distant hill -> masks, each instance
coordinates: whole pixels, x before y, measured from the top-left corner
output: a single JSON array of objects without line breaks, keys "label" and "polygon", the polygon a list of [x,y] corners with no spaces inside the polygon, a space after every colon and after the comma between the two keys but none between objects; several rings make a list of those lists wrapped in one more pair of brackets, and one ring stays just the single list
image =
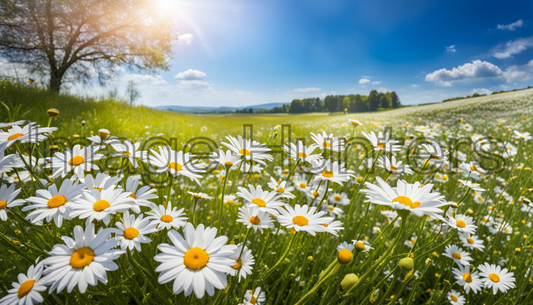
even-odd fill
[{"label": "distant hill", "polygon": [[239,110],[252,108],[253,109],[264,109],[269,110],[275,107],[280,107],[284,105],[284,103],[269,103],[265,104],[255,105],[240,107],[228,107],[224,106],[220,107],[212,107],[190,106],[174,106],[176,105],[158,106],[154,107],[155,109],[171,111],[175,112],[188,113],[230,113]]}]

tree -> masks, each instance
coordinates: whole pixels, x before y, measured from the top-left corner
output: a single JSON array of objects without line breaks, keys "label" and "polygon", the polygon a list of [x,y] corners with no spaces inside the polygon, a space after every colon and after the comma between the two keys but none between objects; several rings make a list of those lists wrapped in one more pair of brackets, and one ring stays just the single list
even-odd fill
[{"label": "tree", "polygon": [[398,108],[400,107],[400,103],[399,98],[395,92],[393,91],[391,94],[391,100],[392,108]]},{"label": "tree", "polygon": [[382,108],[386,108],[386,109],[391,107],[389,101],[389,97],[388,99],[387,94],[381,94],[380,101],[380,103]]},{"label": "tree", "polygon": [[138,100],[141,96],[141,92],[137,89],[137,85],[134,81],[130,80],[126,89],[126,97],[127,97],[130,104],[131,105],[133,105],[137,99]]},{"label": "tree", "polygon": [[380,105],[380,100],[378,92],[376,90],[372,90],[369,95],[368,100],[369,110],[372,111],[377,111]]},{"label": "tree", "polygon": [[159,69],[168,69],[168,63],[171,53],[171,42],[173,38],[171,31],[171,18],[152,0],[0,0],[0,56],[12,63],[22,65],[31,73],[36,73],[49,78],[49,88],[59,93],[63,81],[67,80],[88,82],[96,77],[101,85],[111,77],[122,67],[153,72]]}]

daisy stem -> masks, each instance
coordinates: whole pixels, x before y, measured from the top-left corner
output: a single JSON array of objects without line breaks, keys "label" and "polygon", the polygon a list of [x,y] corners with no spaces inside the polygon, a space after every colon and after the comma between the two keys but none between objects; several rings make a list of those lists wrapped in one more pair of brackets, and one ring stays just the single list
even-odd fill
[{"label": "daisy stem", "polygon": [[223,212],[224,202],[225,191],[227,183],[229,171],[230,166],[225,166],[226,168],[226,175],[224,178],[224,180],[222,192],[220,205],[219,214],[217,225],[217,231],[221,231],[220,230],[222,226],[222,216]]},{"label": "daisy stem", "polygon": [[297,305],[305,304],[308,298],[312,296],[316,291],[322,283],[323,283],[333,275],[340,269],[341,265],[341,263],[340,265],[336,259],[325,272],[327,274],[324,274],[320,280],[315,284],[313,288],[304,295],[296,304]]},{"label": "daisy stem", "polygon": [[423,272],[421,273],[413,287],[412,291],[411,292],[408,297],[407,301],[407,305],[410,305],[413,298],[418,287],[419,287],[418,285],[420,281],[427,271],[431,265],[431,262],[430,262],[426,264],[426,265]]},{"label": "daisy stem", "polygon": [[443,246],[448,243],[454,238],[458,231],[456,229],[448,238],[438,245],[434,247],[420,255],[415,254],[415,259],[424,257],[429,254],[433,252],[440,247]]},{"label": "daisy stem", "polygon": [[[240,173],[242,166],[244,162],[244,160],[242,160],[236,173],[233,179],[232,184],[230,187],[230,189],[228,193],[229,194],[231,194],[235,184],[235,182]],[[229,172],[228,175],[229,177]]]},{"label": "daisy stem", "polygon": [[[378,236],[378,237],[374,239],[374,242],[370,245],[375,248],[377,247],[377,244],[373,244],[376,242],[379,242],[381,237],[389,228],[393,226],[396,221],[397,221],[399,217],[400,219],[400,215],[397,215],[397,216]],[[359,237],[358,235],[357,239],[357,241]]]},{"label": "daisy stem", "polygon": [[[28,169],[32,176],[32,177],[36,175],[35,174],[31,167],[28,164],[24,158],[17,141],[16,145],[16,149],[18,152],[20,156],[20,157],[25,165]],[[37,177],[36,180],[39,185],[43,190],[45,187],[42,183]],[[20,181],[21,183],[22,185],[22,181]],[[31,155],[30,158],[31,160]],[[19,178],[20,180],[20,177]]]},{"label": "daisy stem", "polygon": [[298,166],[300,161],[300,159],[298,159],[295,164],[293,168],[289,174],[286,178],[285,181],[288,181]]},{"label": "daisy stem", "polygon": [[23,185],[23,183],[18,172],[16,168],[14,168],[15,173],[18,179],[20,186],[22,190],[25,195],[25,197],[29,197],[29,196],[25,189]]},{"label": "daisy stem", "polygon": [[321,206],[326,197],[328,193],[329,184],[329,180],[327,180],[326,183],[326,189],[324,194],[318,206],[318,207],[322,207]]},{"label": "daisy stem", "polygon": [[195,220],[197,203],[199,200],[199,198],[194,197],[193,209],[192,214],[192,223],[196,228],[196,224]]},{"label": "daisy stem", "polygon": [[268,269],[264,276],[262,277],[261,281],[265,281],[274,270],[282,263],[289,253],[291,249],[291,246],[297,234],[296,233],[298,232],[294,233],[289,242],[284,252],[280,258],[272,268]]},{"label": "daisy stem", "polygon": [[[247,232],[243,241],[242,247],[241,248],[240,253],[238,257],[239,259],[242,256],[246,243],[249,237],[250,233],[252,230],[252,228],[249,228],[247,231]],[[239,276],[242,269],[242,265],[241,267],[238,271],[236,277],[236,279],[239,279]]]}]

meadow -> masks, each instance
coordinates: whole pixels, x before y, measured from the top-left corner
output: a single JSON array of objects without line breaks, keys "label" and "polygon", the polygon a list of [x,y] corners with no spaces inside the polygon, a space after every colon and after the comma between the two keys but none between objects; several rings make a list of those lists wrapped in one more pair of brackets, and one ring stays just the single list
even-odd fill
[{"label": "meadow", "polygon": [[[1,187],[0,192],[0,304],[241,304],[533,304],[531,215],[533,211],[532,139],[533,89],[373,113],[278,115],[186,115],[133,106],[112,99],[59,95],[28,84],[0,81],[0,152]],[[250,140],[250,129],[244,125],[253,125],[253,144]],[[200,143],[215,143],[217,151]],[[133,146],[137,141],[151,146]]]}]

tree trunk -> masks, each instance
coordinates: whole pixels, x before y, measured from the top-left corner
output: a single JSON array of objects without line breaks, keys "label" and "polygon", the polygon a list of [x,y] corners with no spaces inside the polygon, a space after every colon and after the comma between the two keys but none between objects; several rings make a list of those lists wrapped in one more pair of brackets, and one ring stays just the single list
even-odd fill
[{"label": "tree trunk", "polygon": [[50,76],[50,83],[49,87],[51,91],[58,93],[60,92],[61,85],[62,79],[62,75],[58,75],[57,73],[51,73]]}]

